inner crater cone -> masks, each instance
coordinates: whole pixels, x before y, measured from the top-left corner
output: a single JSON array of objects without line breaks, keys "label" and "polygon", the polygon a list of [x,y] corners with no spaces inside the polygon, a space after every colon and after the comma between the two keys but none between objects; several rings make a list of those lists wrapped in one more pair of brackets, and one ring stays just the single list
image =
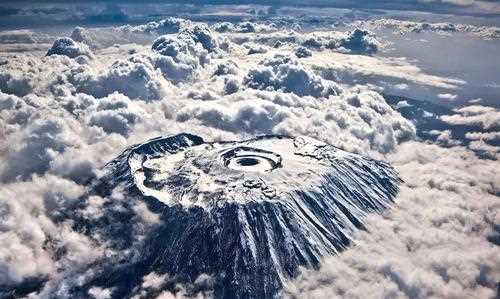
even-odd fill
[{"label": "inner crater cone", "polygon": [[238,146],[230,149],[220,155],[225,166],[232,169],[236,170],[247,171],[271,171],[281,166],[281,161],[282,159],[280,155],[275,153],[256,148],[246,147],[242,146]]},{"label": "inner crater cone", "polygon": [[384,211],[394,200],[399,190],[400,178],[389,164],[344,151],[330,145],[306,137],[264,136],[245,141],[225,142],[206,142],[200,137],[188,133],[173,136],[157,138],[132,147],[107,165],[105,173],[94,190],[105,190],[108,194],[117,187],[125,191],[129,202],[145,201],[154,212],[160,215],[161,222],[140,246],[141,255],[134,260],[126,271],[112,274],[118,285],[122,275],[130,283],[130,272],[143,276],[150,272],[167,273],[181,282],[193,282],[201,273],[214,277],[214,290],[216,297],[231,297],[264,298],[276,295],[286,280],[297,275],[300,267],[317,267],[322,256],[336,253],[350,244],[353,232],[363,226],[363,221],[368,213]]},{"label": "inner crater cone", "polygon": [[258,164],[259,164],[259,160],[255,158],[251,157],[243,157],[245,158],[240,158],[236,163],[242,166],[254,166]]}]

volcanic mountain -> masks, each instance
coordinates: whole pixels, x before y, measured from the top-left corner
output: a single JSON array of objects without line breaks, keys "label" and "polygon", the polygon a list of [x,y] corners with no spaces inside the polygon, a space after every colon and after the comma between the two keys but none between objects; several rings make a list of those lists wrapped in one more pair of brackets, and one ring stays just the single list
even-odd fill
[{"label": "volcanic mountain", "polygon": [[116,248],[125,249],[133,243],[138,253],[130,260],[110,265],[92,280],[92,284],[114,289],[113,296],[122,297],[130,296],[141,282],[142,277],[152,272],[166,274],[178,283],[193,283],[202,273],[212,277],[213,296],[223,298],[267,298],[276,295],[286,280],[297,275],[300,267],[317,267],[323,256],[337,253],[350,244],[353,232],[363,228],[363,219],[369,213],[379,213],[389,207],[398,193],[400,180],[394,169],[386,163],[344,151],[333,146],[306,137],[264,136],[244,141],[226,142],[206,142],[200,137],[188,134],[156,138],[129,148],[106,166],[102,178],[92,186],[95,193],[105,197],[118,189],[130,203],[143,201],[161,220],[142,242],[134,242],[134,231],[125,229],[128,215],[116,211],[99,225],[105,227],[109,238],[121,239]]}]

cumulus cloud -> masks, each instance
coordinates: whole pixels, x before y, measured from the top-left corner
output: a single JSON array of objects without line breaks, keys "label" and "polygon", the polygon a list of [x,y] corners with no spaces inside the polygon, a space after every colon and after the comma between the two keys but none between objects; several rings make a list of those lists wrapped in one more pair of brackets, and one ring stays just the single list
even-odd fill
[{"label": "cumulus cloud", "polygon": [[452,100],[456,99],[457,95],[446,93],[442,93],[444,94],[438,94],[438,98],[445,100],[451,101]]},{"label": "cumulus cloud", "polygon": [[[80,182],[85,182],[94,176],[98,165],[102,165],[111,156],[80,155],[84,151],[92,152],[94,147],[96,151],[112,153],[115,145],[123,146],[123,141],[119,134],[126,136],[128,132],[140,118],[144,111],[124,95],[114,94],[106,98],[98,99],[91,96],[82,94],[61,98],[57,101],[34,97],[19,98],[15,96],[0,93],[1,104],[0,115],[1,124],[0,129],[6,142],[2,147],[0,155],[0,179],[6,183],[17,179],[28,180],[34,174],[43,174],[50,172]],[[112,134],[109,138],[106,134]]]},{"label": "cumulus cloud", "polygon": [[440,118],[447,123],[454,124],[477,125],[485,129],[491,129],[500,130],[500,110],[496,108],[478,105],[473,105],[453,110],[457,113],[450,115],[445,115]]},{"label": "cumulus cloud", "polygon": [[356,28],[356,29],[346,33],[345,37],[344,37],[339,40],[329,44],[327,47],[332,48],[340,48],[340,49],[354,54],[359,53],[363,53],[372,54],[377,52],[380,46],[380,42],[375,39],[375,35],[369,31]]},{"label": "cumulus cloud", "polygon": [[335,95],[339,93],[340,89],[334,82],[325,80],[305,68],[297,62],[286,56],[276,56],[262,62],[258,68],[250,70],[244,79],[244,84],[252,88],[267,90],[276,90],[295,93],[300,96],[328,97],[330,95]]},{"label": "cumulus cloud", "polygon": [[[155,272],[151,272],[143,277],[142,284],[135,294],[132,298],[135,299],[149,298],[164,299],[176,298],[180,299],[189,298],[213,298],[213,293],[209,290],[213,284],[213,279],[209,275],[203,274],[196,278],[196,280],[191,284],[177,284],[173,292],[162,290],[166,284],[170,283],[173,279],[166,274],[159,274]],[[199,290],[201,289],[208,289],[206,290]]]},{"label": "cumulus cloud", "polygon": [[479,26],[468,24],[440,23],[436,23],[420,22],[401,20],[381,18],[367,21],[359,21],[355,23],[358,26],[380,28],[390,28],[401,34],[404,34],[410,32],[414,32],[418,33],[427,31],[441,33],[447,33],[460,32],[469,33],[485,39],[496,39],[500,37],[500,28],[492,26]]},{"label": "cumulus cloud", "polygon": [[[326,141],[351,151],[360,152],[369,152],[373,150],[379,152],[388,152],[394,149],[398,143],[411,139],[415,134],[415,127],[386,104],[382,96],[375,92],[354,90],[345,93],[337,97],[332,97],[328,100],[321,100],[310,97],[300,97],[292,94],[254,91],[248,90],[243,93],[237,93],[228,98],[224,98],[213,101],[208,105],[201,103],[194,103],[179,110],[176,117],[177,121],[200,123],[207,126],[238,133],[263,134],[272,133],[290,135],[307,135]],[[322,133],[326,131],[331,133],[327,135]]]},{"label": "cumulus cloud", "polygon": [[216,23],[211,26],[215,31],[223,33],[229,32],[246,33],[267,32],[276,30],[274,24],[268,24],[256,23],[248,21],[244,21],[235,24],[228,22],[220,22]]},{"label": "cumulus cloud", "polygon": [[405,100],[401,101],[399,101],[396,106],[395,108],[399,110],[400,109],[407,107],[411,107],[412,105],[410,104]]},{"label": "cumulus cloud", "polygon": [[32,88],[32,84],[30,83],[29,79],[24,76],[19,72],[8,72],[4,71],[0,73],[0,90],[6,93],[18,95],[22,96],[26,95],[31,92]]},{"label": "cumulus cloud", "polygon": [[90,113],[89,125],[100,127],[107,133],[117,133],[121,135],[127,135],[140,116],[142,109],[138,107],[131,109],[133,103],[126,97],[116,93],[115,93],[105,98],[100,99],[98,104],[94,113]]},{"label": "cumulus cloud", "polygon": [[267,52],[268,50],[267,51],[266,47],[255,45],[249,45],[247,44],[244,46],[248,47],[248,55],[257,54],[262,54]]},{"label": "cumulus cloud", "polygon": [[487,143],[482,140],[478,140],[480,141],[473,141],[469,143],[468,148],[476,152],[481,156],[494,160],[499,160],[500,156],[500,149],[498,146],[494,146]]},{"label": "cumulus cloud", "polygon": [[98,287],[92,287],[88,292],[89,295],[96,299],[107,299],[111,298],[112,291],[109,289],[105,289]]},{"label": "cumulus cloud", "polygon": [[466,138],[472,140],[477,140],[496,141],[500,141],[500,132],[467,132],[465,135]]},{"label": "cumulus cloud", "polygon": [[211,31],[207,25],[203,24],[197,24],[191,27],[187,27],[179,33],[179,38],[185,40],[191,40],[195,42],[200,44],[206,51],[212,52],[216,50],[218,46],[218,42],[217,38]]},{"label": "cumulus cloud", "polygon": [[[75,267],[88,264],[103,253],[98,246],[85,236],[74,232],[71,228],[70,223],[57,221],[58,217],[72,210],[78,203],[85,189],[71,181],[54,176],[45,176],[43,177],[34,177],[32,181],[11,183],[1,185],[0,207],[2,212],[0,237],[3,241],[0,250],[0,283],[3,287],[0,295],[7,295],[10,288],[26,279],[33,278],[35,283],[39,283],[57,274],[57,269],[66,266]],[[60,259],[54,258],[58,251],[66,251],[67,255],[62,255]]]},{"label": "cumulus cloud", "polygon": [[70,37],[73,41],[85,44],[91,48],[97,48],[96,42],[97,36],[96,38],[95,34],[86,29],[82,27],[75,27]]},{"label": "cumulus cloud", "polygon": [[232,61],[228,61],[224,63],[222,63],[217,65],[216,69],[213,74],[215,76],[220,76],[227,75],[231,74],[234,75],[238,74],[238,68],[236,64]]},{"label": "cumulus cloud", "polygon": [[15,43],[26,43],[30,44],[36,42],[33,32],[32,32],[28,30],[14,30],[10,31],[4,31],[0,32],[0,43],[4,44]]},{"label": "cumulus cloud", "polygon": [[225,94],[231,94],[235,93],[239,91],[241,87],[240,85],[241,85],[238,79],[233,77],[229,77],[224,79],[225,80],[224,85],[224,90]]},{"label": "cumulus cloud", "polygon": [[138,98],[144,100],[156,100],[160,99],[165,95],[168,84],[164,79],[161,74],[147,57],[137,55],[125,60],[117,60],[105,72],[96,72],[84,68],[76,68],[71,70],[67,75],[68,81],[73,84],[78,92],[84,92],[97,97],[102,97],[110,94],[116,91],[120,92],[131,98]]},{"label": "cumulus cloud", "polygon": [[25,179],[34,174],[38,174],[43,173],[48,170],[49,164],[53,158],[62,152],[69,144],[74,143],[77,137],[66,134],[65,129],[66,124],[59,120],[40,120],[35,121],[28,129],[26,133],[22,134],[23,138],[16,143],[17,147],[13,147],[7,157],[4,163],[1,177],[3,181],[9,181],[14,180],[18,177]]},{"label": "cumulus cloud", "polygon": [[157,34],[161,35],[164,34],[177,33],[184,28],[192,25],[192,22],[190,20],[179,18],[174,17],[170,17],[159,21],[153,21],[146,24],[136,26],[126,25],[119,28],[120,30],[133,32],[140,33]]},{"label": "cumulus cloud", "polygon": [[312,56],[312,52],[306,48],[301,46],[302,47],[298,47],[295,51],[295,55],[299,58],[303,58]]},{"label": "cumulus cloud", "polygon": [[27,46],[28,44],[32,46],[35,44],[40,44],[46,46],[47,43],[52,43],[53,39],[49,34],[38,32],[28,29],[19,29],[17,30],[4,30],[0,31],[0,43],[4,46],[10,44],[19,44]]},{"label": "cumulus cloud", "polygon": [[441,131],[437,130],[432,130],[428,133],[435,136],[436,136],[436,142],[443,145],[448,146],[460,145],[462,142],[459,140],[453,139],[451,130],[445,130]]},{"label": "cumulus cloud", "polygon": [[[171,85],[156,67],[153,54],[149,52],[139,54],[129,53],[127,48],[114,47],[105,51],[102,57],[98,56],[91,60],[81,58],[85,56],[79,56],[75,59],[71,59],[66,56],[56,55],[45,57],[39,57],[31,55],[12,57],[9,62],[0,72],[0,87],[4,93],[22,96],[32,93],[38,96],[64,96],[74,94],[79,92],[88,94],[98,97],[103,97],[116,91],[120,92],[134,99],[138,98],[144,100],[158,100],[166,94]],[[35,68],[34,64],[40,66]]]},{"label": "cumulus cloud", "polygon": [[227,36],[234,42],[240,44],[246,43],[263,44],[277,48],[287,44],[295,44],[306,48],[310,50],[319,51],[327,49],[345,53],[370,55],[375,53],[382,47],[382,43],[378,41],[374,33],[367,30],[357,28],[344,33],[339,31],[328,31],[306,32],[301,33],[293,31],[272,31],[256,35],[232,34]]},{"label": "cumulus cloud", "polygon": [[198,105],[191,107],[187,107],[180,111],[177,116],[177,120],[182,121],[186,121],[192,119],[200,120],[203,125],[214,127],[233,132],[245,131],[250,133],[265,132],[270,132],[274,127],[288,116],[287,111],[276,105],[270,102],[266,102],[261,100],[255,101],[243,101],[226,107],[227,103],[221,104],[213,104],[207,107],[206,105]]},{"label": "cumulus cloud", "polygon": [[[403,95],[409,97],[437,99],[439,94],[452,97],[462,90],[467,82],[459,78],[440,76],[430,74],[419,67],[410,58],[398,57],[388,57],[384,55],[376,55],[379,50],[385,48],[388,43],[375,37],[373,33],[367,30],[357,28],[351,31],[343,32],[331,30],[307,32],[299,32],[282,30],[251,35],[238,33],[223,33],[224,37],[231,41],[229,50],[235,53],[242,51],[238,46],[248,47],[252,45],[264,45],[271,54],[292,55],[298,55],[302,63],[307,65],[318,73],[325,79],[350,84],[371,84],[390,94]],[[243,61],[246,63],[251,59],[247,59]],[[309,52],[314,55],[308,56]]]},{"label": "cumulus cloud", "polygon": [[153,42],[152,48],[154,52],[161,54],[153,59],[156,67],[159,68],[166,77],[176,82],[192,79],[196,76],[198,68],[207,64],[210,60],[209,53],[217,51],[220,51],[218,38],[214,35],[206,25],[198,24],[193,26],[184,28],[177,36],[173,37],[165,35],[160,37]]},{"label": "cumulus cloud", "polygon": [[90,58],[94,57],[87,45],[80,43],[76,42],[70,38],[64,37],[65,38],[60,38],[54,41],[53,46],[47,51],[47,56],[56,55],[63,55],[67,56],[71,58],[75,58],[79,56],[85,56]]}]

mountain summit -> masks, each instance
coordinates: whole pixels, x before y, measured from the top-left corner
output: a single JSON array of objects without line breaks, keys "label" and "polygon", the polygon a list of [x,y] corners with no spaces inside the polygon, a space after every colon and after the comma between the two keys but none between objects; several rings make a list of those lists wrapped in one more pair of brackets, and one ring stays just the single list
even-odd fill
[{"label": "mountain summit", "polygon": [[[363,219],[368,213],[381,212],[390,206],[398,192],[400,180],[394,169],[386,163],[350,153],[310,138],[268,135],[244,141],[226,142],[206,142],[200,137],[187,133],[155,139],[130,147],[105,167],[105,174],[94,187],[95,192],[104,195],[120,190],[130,202],[144,201],[161,220],[139,246],[139,254],[130,262],[112,269],[112,273],[96,279],[92,283],[115,288],[114,295],[124,296],[132,294],[134,286],[140,284],[141,278],[151,272],[166,274],[177,282],[192,283],[202,274],[211,276],[215,296],[224,298],[245,297],[266,298],[277,294],[286,280],[297,275],[300,267],[318,267],[321,257],[337,253],[350,244],[353,232],[363,227]],[[126,233],[121,233],[114,238],[134,238]]]}]

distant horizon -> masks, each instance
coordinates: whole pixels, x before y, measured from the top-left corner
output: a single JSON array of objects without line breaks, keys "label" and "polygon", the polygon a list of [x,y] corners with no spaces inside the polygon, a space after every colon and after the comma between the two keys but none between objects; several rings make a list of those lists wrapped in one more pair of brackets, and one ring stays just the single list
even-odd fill
[{"label": "distant horizon", "polygon": [[[365,9],[408,10],[437,13],[490,17],[496,17],[500,16],[500,1],[453,0],[447,1],[438,0],[432,1],[395,0],[391,1],[364,1],[342,0],[311,0],[306,5],[303,1],[295,0],[275,0],[271,1],[257,0],[242,0],[238,1],[222,0],[207,0],[203,1],[197,0],[144,0],[139,3],[167,4],[202,5],[251,5],[274,6],[316,7],[324,7],[354,9]],[[6,0],[0,5],[18,5],[23,3],[44,4],[56,3],[68,5],[83,4],[103,4],[107,5],[118,4],[140,4],[135,0],[114,0],[110,1],[104,0],[77,0],[70,3],[62,0],[28,0],[10,1]]]}]

